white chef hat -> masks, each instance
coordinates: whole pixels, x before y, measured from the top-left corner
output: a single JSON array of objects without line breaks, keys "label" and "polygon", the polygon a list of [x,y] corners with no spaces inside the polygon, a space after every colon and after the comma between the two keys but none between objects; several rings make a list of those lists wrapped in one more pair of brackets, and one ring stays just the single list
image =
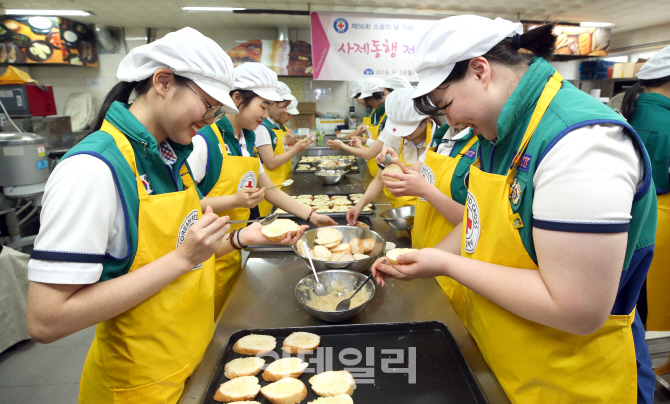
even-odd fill
[{"label": "white chef hat", "polygon": [[365,79],[360,79],[358,80],[357,80],[352,83],[351,90],[352,91],[351,98],[353,98],[360,94],[361,90],[361,86]]},{"label": "white chef hat", "polygon": [[658,52],[647,61],[641,68],[637,74],[637,78],[641,80],[652,80],[670,76],[670,46],[667,46]]},{"label": "white chef hat", "polygon": [[297,108],[298,104],[298,100],[292,95],[290,95],[291,101],[287,108],[287,112],[291,115],[296,115],[300,114],[300,113]]},{"label": "white chef hat", "polygon": [[388,135],[398,137],[403,137],[411,135],[417,128],[428,116],[419,114],[414,107],[414,103],[411,97],[414,91],[413,87],[397,89],[387,96],[385,104],[385,111],[387,115],[387,119],[384,130]]},{"label": "white chef hat", "polygon": [[292,99],[288,96],[291,96],[291,91],[287,84],[281,81],[278,81],[277,88],[277,92],[280,97],[285,101],[289,101]]},{"label": "white chef hat", "polygon": [[459,15],[440,20],[421,35],[415,44],[414,65],[419,77],[419,82],[413,98],[417,98],[429,93],[443,83],[449,75],[457,62],[484,55],[505,38],[523,33],[522,24],[498,18],[494,20],[476,15]]},{"label": "white chef hat", "polygon": [[270,101],[283,101],[282,97],[278,94],[277,88],[278,82],[278,77],[275,72],[260,63],[254,62],[246,62],[234,68],[234,81],[233,90],[246,90],[251,91],[263,98]]},{"label": "white chef hat", "polygon": [[358,99],[363,99],[368,97],[372,97],[373,93],[380,92],[384,92],[384,80],[380,78],[374,77],[366,78],[361,85],[361,93]]},{"label": "white chef hat", "polygon": [[169,68],[174,74],[191,80],[210,96],[223,104],[223,112],[236,114],[238,111],[229,94],[234,82],[233,73],[233,64],[231,59],[216,42],[192,28],[188,27],[177,31],[169,33],[162,38],[151,43],[134,48],[123,58],[117,71],[117,78],[122,81],[127,82],[141,81],[151,76],[160,68]]},{"label": "white chef hat", "polygon": [[390,77],[385,80],[384,88],[396,90],[403,88],[411,88],[412,86],[408,79],[405,76],[395,75]]}]

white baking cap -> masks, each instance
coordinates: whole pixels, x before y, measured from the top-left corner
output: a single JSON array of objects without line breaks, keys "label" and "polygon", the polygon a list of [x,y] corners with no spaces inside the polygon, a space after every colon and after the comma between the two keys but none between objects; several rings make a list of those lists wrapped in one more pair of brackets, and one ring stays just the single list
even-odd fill
[{"label": "white baking cap", "polygon": [[278,79],[277,74],[273,71],[260,63],[254,62],[246,62],[234,68],[234,81],[233,90],[245,90],[252,91],[259,96],[267,100],[279,102],[284,100],[277,92]]},{"label": "white baking cap", "polygon": [[365,80],[366,79],[360,79],[358,80],[357,80],[352,83],[351,90],[352,91],[351,98],[355,98],[354,97],[361,92],[361,88],[362,84]]},{"label": "white baking cap", "polygon": [[298,100],[292,95],[288,95],[291,101],[289,105],[287,107],[287,113],[288,113],[292,115],[296,115],[300,114],[300,113],[297,108],[298,104]]},{"label": "white baking cap", "polygon": [[127,82],[141,81],[151,76],[160,68],[169,68],[174,74],[191,80],[210,96],[223,104],[223,112],[236,114],[238,111],[229,94],[234,82],[233,75],[233,64],[231,58],[221,48],[217,43],[203,35],[195,29],[187,27],[177,31],[169,33],[162,38],[151,43],[134,48],[123,58],[117,71],[117,78],[122,81]]},{"label": "white baking cap", "polygon": [[457,62],[484,55],[504,39],[523,32],[522,24],[498,18],[494,20],[476,15],[461,15],[441,19],[420,36],[415,45],[414,62],[415,69],[419,76],[419,82],[412,98],[417,98],[430,92],[442,84],[447,78]]},{"label": "white baking cap", "polygon": [[277,92],[279,95],[285,101],[289,101],[292,99],[288,97],[291,96],[291,91],[287,84],[281,81],[278,81],[277,88]]},{"label": "white baking cap", "polygon": [[357,98],[362,99],[370,97],[374,94],[372,93],[380,92],[384,92],[384,80],[380,78],[374,77],[366,78],[361,85],[361,95]]},{"label": "white baking cap", "polygon": [[408,79],[405,76],[395,75],[390,77],[385,80],[384,88],[396,90],[403,88],[411,88],[412,86]]},{"label": "white baking cap", "polygon": [[394,91],[387,96],[385,104],[385,110],[387,118],[384,130],[388,135],[396,137],[403,137],[411,135],[417,128],[428,116],[419,114],[414,107],[414,102],[411,97],[414,92],[414,88],[402,88]]},{"label": "white baking cap", "polygon": [[652,80],[670,76],[670,46],[667,46],[658,52],[643,65],[637,74],[637,78],[641,80]]}]

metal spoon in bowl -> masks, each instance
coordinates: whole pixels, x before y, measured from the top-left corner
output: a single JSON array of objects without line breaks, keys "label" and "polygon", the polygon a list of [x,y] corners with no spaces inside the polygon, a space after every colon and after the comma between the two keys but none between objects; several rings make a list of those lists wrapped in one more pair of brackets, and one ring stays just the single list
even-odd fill
[{"label": "metal spoon in bowl", "polygon": [[356,295],[367,282],[372,278],[373,274],[371,273],[366,279],[365,281],[361,283],[361,284],[352,295],[352,296],[339,302],[336,307],[336,311],[344,311],[349,310],[352,298]]},{"label": "metal spoon in bowl", "polygon": [[251,220],[229,221],[228,224],[248,223],[253,222],[260,222],[260,224],[264,226],[268,225],[272,223],[276,220],[279,215],[277,212],[274,213],[264,218],[262,218]]},{"label": "metal spoon in bowl", "polygon": [[274,186],[269,188],[266,188],[266,191],[270,189],[272,189],[280,186],[287,187],[285,186],[289,186],[295,181],[292,179],[288,179],[279,185]]},{"label": "metal spoon in bowl", "polygon": [[309,248],[306,242],[303,239],[303,247],[308,258],[315,277],[316,283],[314,290],[315,296],[326,296],[328,293],[324,285],[319,282],[318,276],[313,263],[311,256],[309,252]]}]

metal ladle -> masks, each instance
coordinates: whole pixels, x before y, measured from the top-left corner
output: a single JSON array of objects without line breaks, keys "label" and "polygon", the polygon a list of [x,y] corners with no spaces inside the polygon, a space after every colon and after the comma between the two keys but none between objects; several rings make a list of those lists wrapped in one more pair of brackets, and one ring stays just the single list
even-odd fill
[{"label": "metal ladle", "polygon": [[361,284],[350,297],[339,302],[336,307],[336,311],[344,311],[349,310],[351,302],[353,298],[370,279],[372,278],[373,274],[371,273],[366,279],[365,281],[361,283]]},{"label": "metal ladle", "polygon": [[248,223],[253,222],[260,222],[260,224],[264,226],[268,225],[272,223],[276,220],[279,215],[277,212],[274,213],[266,217],[261,219],[247,220],[233,221],[229,221],[228,224]]},{"label": "metal ladle", "polygon": [[309,252],[309,248],[306,242],[303,239],[303,247],[308,258],[316,281],[316,285],[314,289],[315,296],[326,296],[328,293],[324,285],[319,282],[317,273],[314,266],[311,256]]}]

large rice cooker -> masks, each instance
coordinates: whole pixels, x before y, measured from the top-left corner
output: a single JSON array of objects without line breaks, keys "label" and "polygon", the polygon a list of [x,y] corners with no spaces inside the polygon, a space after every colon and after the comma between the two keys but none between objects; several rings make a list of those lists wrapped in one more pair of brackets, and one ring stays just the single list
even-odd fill
[{"label": "large rice cooker", "polygon": [[50,173],[48,158],[45,146],[45,138],[31,133],[13,133],[1,132],[0,137],[0,185],[3,189],[3,194],[8,197],[22,197],[42,193]]}]

